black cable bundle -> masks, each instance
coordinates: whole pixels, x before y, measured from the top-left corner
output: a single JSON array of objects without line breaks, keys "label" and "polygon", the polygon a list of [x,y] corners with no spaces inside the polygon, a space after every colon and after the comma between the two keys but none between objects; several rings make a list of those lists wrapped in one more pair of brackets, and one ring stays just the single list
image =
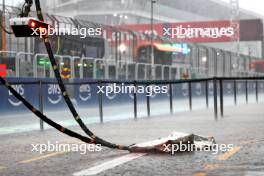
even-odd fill
[{"label": "black cable bundle", "polygon": [[[56,78],[58,82],[60,88],[65,101],[73,116],[75,120],[86,134],[89,136],[94,143],[100,144],[107,147],[117,149],[123,150],[127,150],[129,149],[127,146],[117,145],[106,141],[95,135],[83,122],[72,103],[69,97],[69,95],[65,87],[58,69],[58,66],[55,60],[53,52],[50,44],[49,37],[47,34],[45,37],[43,37],[46,49],[49,56],[50,61]],[[42,21],[44,20],[41,9],[39,0],[35,0],[36,9],[39,20]]]},{"label": "black cable bundle", "polygon": [[[88,136],[88,137],[83,136],[64,127],[58,124],[50,119],[44,115],[26,100],[15,90],[14,90],[6,80],[1,77],[0,76],[0,81],[5,87],[9,89],[12,94],[19,100],[31,111],[37,116],[45,122],[56,129],[63,133],[75,138],[79,139],[84,142],[89,143],[100,144],[103,146],[115,149],[126,150],[130,150],[128,146],[119,145],[111,143],[102,139],[101,138],[96,136],[83,122],[72,103],[68,95],[68,93],[65,87],[59,72],[57,63],[56,63],[50,43],[48,34],[47,36],[43,37],[46,49],[54,72],[63,96],[65,101],[66,101],[67,105],[76,121],[82,129]],[[39,0],[35,0],[35,2],[37,13],[38,18],[40,21],[44,21]],[[25,11],[23,11],[23,16],[28,15],[29,11],[30,13],[30,8],[32,4],[32,1],[28,0],[26,0],[26,5],[23,6],[23,10],[25,7]]]}]

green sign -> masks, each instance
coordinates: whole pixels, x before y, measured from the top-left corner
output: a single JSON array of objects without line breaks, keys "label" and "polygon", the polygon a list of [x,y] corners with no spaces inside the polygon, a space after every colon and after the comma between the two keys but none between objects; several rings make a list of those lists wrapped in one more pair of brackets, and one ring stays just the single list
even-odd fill
[{"label": "green sign", "polygon": [[49,67],[50,66],[50,62],[48,58],[44,57],[40,58],[39,57],[37,64],[41,66]]}]

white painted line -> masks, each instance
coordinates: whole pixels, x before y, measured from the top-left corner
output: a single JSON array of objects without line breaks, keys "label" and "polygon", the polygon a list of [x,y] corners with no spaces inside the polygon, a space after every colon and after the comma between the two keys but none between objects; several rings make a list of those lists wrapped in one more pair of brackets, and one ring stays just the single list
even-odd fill
[{"label": "white painted line", "polygon": [[95,175],[99,173],[115,167],[119,165],[121,165],[132,160],[136,159],[145,155],[147,154],[145,153],[132,153],[121,157],[111,160],[96,166],[92,167],[88,169],[83,170],[79,172],[74,173],[73,175],[76,176],[86,176]]},{"label": "white painted line", "polygon": [[245,176],[263,176],[264,174],[264,172],[260,172],[250,171],[248,172],[246,172]]}]

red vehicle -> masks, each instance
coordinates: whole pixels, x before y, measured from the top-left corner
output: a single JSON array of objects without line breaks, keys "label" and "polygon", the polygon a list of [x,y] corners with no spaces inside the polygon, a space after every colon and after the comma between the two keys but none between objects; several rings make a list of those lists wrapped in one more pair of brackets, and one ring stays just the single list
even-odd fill
[{"label": "red vehicle", "polygon": [[5,77],[7,76],[7,68],[5,64],[0,64],[0,76]]},{"label": "red vehicle", "polygon": [[264,73],[264,60],[258,60],[256,61],[252,61],[250,64],[250,70],[258,73]]},{"label": "red vehicle", "polygon": [[[167,44],[167,45],[160,43],[154,42],[153,44],[154,54],[154,58],[155,64],[167,65],[171,65],[172,63],[172,54],[175,52],[179,53],[182,52],[182,49],[180,48],[173,47]],[[135,55],[138,61],[139,62],[148,63],[149,61],[150,56],[151,52],[151,43],[149,42],[141,42],[135,49]]]}]

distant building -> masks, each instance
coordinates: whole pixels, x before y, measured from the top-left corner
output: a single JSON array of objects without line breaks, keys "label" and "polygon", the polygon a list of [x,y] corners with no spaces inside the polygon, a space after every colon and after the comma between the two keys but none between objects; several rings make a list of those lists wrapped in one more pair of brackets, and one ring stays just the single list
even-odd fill
[{"label": "distant building", "polygon": [[[70,16],[94,22],[111,25],[130,24],[139,24],[150,23],[150,12],[151,0],[47,0],[45,7],[45,9],[51,13],[64,16]],[[216,0],[157,0],[157,2],[154,6],[154,22],[167,22],[165,23],[174,22],[202,21],[217,20],[230,20],[232,14],[232,10],[229,4]],[[249,54],[254,56],[261,57],[262,53],[262,47],[261,42],[241,42],[241,52],[244,54]],[[240,12],[240,19],[264,19],[263,16],[247,10],[241,9]],[[205,43],[205,45],[211,46],[227,50],[234,51],[236,47],[234,44],[229,42],[230,43]]]}]

